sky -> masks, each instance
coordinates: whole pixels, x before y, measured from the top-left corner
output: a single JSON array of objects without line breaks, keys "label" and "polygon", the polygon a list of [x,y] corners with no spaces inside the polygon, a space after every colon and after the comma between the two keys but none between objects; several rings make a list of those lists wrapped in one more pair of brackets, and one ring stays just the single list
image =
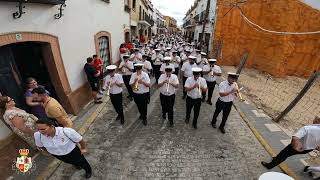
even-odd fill
[{"label": "sky", "polygon": [[151,0],[152,4],[164,15],[170,16],[176,19],[177,21],[177,23],[180,27],[183,23],[183,19],[186,13],[194,3],[194,0]]}]

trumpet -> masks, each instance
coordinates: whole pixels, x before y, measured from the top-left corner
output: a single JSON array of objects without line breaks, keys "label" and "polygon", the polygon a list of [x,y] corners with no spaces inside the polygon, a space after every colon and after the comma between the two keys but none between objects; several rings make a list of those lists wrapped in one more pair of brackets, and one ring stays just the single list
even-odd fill
[{"label": "trumpet", "polygon": [[169,94],[169,85],[170,87],[169,81],[171,76],[167,76],[168,83],[167,81],[166,86],[166,93]]},{"label": "trumpet", "polygon": [[201,85],[199,77],[197,80],[198,86],[198,91],[200,97],[202,94],[201,89]]},{"label": "trumpet", "polygon": [[112,79],[111,79],[108,85],[107,91],[106,94],[108,97],[110,95],[110,91]]},{"label": "trumpet", "polygon": [[140,80],[140,76],[138,76],[138,79],[135,83],[133,87],[133,91],[139,91],[139,85],[138,81]]},{"label": "trumpet", "polygon": [[210,76],[214,76],[213,71],[213,69],[211,69]]}]

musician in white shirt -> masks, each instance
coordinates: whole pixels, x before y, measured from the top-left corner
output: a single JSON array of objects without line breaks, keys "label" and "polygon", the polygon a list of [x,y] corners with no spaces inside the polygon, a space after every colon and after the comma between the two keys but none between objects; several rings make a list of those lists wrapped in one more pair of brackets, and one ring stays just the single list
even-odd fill
[{"label": "musician in white shirt", "polygon": [[131,102],[133,98],[133,93],[132,88],[129,83],[130,81],[131,76],[134,70],[134,66],[132,61],[129,60],[130,55],[124,55],[123,57],[123,61],[121,62],[119,66],[119,70],[121,70],[122,74],[122,76],[123,80],[128,92],[128,94],[127,99],[128,97]]},{"label": "musician in white shirt", "polygon": [[109,92],[110,98],[111,101],[118,115],[116,119],[116,120],[120,120],[121,125],[125,124],[124,123],[123,103],[122,94],[122,87],[124,83],[124,82],[121,75],[115,72],[115,71],[117,68],[117,66],[115,65],[110,65],[106,67],[108,74],[105,78],[105,83],[104,88]]},{"label": "musician in white shirt", "polygon": [[216,107],[212,120],[211,124],[213,128],[216,128],[216,124],[217,118],[221,111],[223,111],[223,114],[221,123],[219,127],[220,131],[224,134],[225,134],[225,128],[224,128],[229,115],[233,104],[234,99],[237,97],[238,87],[236,83],[237,80],[239,76],[239,74],[229,72],[228,75],[228,79],[224,81],[219,84],[219,93],[220,97],[218,99],[216,103]]},{"label": "musician in white shirt", "polygon": [[179,74],[179,67],[181,62],[181,58],[178,56],[177,55],[177,51],[172,51],[172,54],[171,61],[174,66],[175,70],[174,69],[174,74],[177,75]]},{"label": "musician in white shirt", "polygon": [[152,63],[153,61],[154,68],[153,68],[156,81],[157,84],[158,82],[158,80],[161,74],[160,70],[162,63],[163,59],[163,55],[161,54],[160,53],[160,49],[155,49],[155,51],[156,53],[152,55],[152,59],[151,57]]},{"label": "musician in white shirt", "polygon": [[193,67],[195,68],[192,68],[193,76],[188,78],[185,83],[184,87],[187,92],[186,107],[186,117],[185,121],[188,125],[190,118],[190,116],[192,108],[194,108],[193,125],[194,128],[197,129],[197,120],[199,115],[201,104],[202,94],[204,94],[207,90],[207,86],[206,82],[204,78],[200,77],[200,74],[203,70],[197,67]]},{"label": "musician in white shirt", "polygon": [[[183,80],[183,88],[188,77],[192,77],[193,76],[192,69],[193,67],[197,67],[196,62],[195,64],[196,57],[192,56],[188,56],[189,61],[187,61],[182,65],[181,72],[181,76]],[[184,88],[183,93],[183,99],[185,99],[187,94],[186,90]]]},{"label": "musician in white shirt", "polygon": [[160,98],[162,109],[163,119],[166,119],[168,112],[168,118],[171,128],[173,125],[173,109],[175,101],[175,95],[176,91],[179,86],[179,82],[178,77],[174,74],[172,74],[173,71],[171,66],[166,66],[165,69],[165,73],[160,76],[158,85],[160,89]]},{"label": "musician in white shirt", "polygon": [[134,52],[130,57],[130,62],[131,60],[134,64],[137,63],[137,62],[142,60],[142,54],[139,52],[140,50],[136,48],[135,47]]},{"label": "musician in white shirt", "polygon": [[160,68],[161,73],[164,74],[165,72],[165,67],[169,66],[170,67],[171,67],[174,72],[174,68],[175,69],[173,64],[171,62],[170,64],[171,58],[172,57],[166,57],[163,59],[163,63]]},{"label": "musician in white shirt", "polygon": [[[209,64],[204,65],[203,68],[203,76],[206,80],[208,88],[208,96],[207,103],[210,105],[212,105],[212,97],[213,93],[216,83],[216,81],[217,77],[221,76],[222,72],[220,67],[216,65],[215,64],[217,60],[215,59],[210,59],[208,60]],[[204,100],[206,96],[204,94]]]},{"label": "musician in white shirt", "polygon": [[134,94],[134,100],[138,108],[140,115],[139,119],[142,119],[144,125],[147,125],[147,115],[148,97],[148,93],[150,89],[151,84],[150,81],[148,74],[142,71],[143,65],[144,64],[135,64],[134,67],[135,65],[136,72],[132,74],[130,81],[130,86],[131,84]]},{"label": "musician in white shirt", "polygon": [[38,131],[34,133],[35,143],[39,150],[48,152],[49,153],[58,159],[66,163],[68,163],[85,170],[85,178],[89,179],[92,175],[92,169],[90,165],[84,156],[84,154],[88,152],[87,149],[86,144],[81,135],[73,129],[71,128],[55,127],[53,122],[49,119],[40,119],[35,122]]}]

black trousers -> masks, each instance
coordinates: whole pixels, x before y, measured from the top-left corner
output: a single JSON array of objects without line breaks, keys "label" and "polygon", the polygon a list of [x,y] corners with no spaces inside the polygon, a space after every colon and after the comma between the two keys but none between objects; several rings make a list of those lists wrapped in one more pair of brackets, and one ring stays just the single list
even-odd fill
[{"label": "black trousers", "polygon": [[161,74],[160,70],[161,66],[162,65],[154,65],[154,73],[156,81],[157,85],[158,84],[158,80]]},{"label": "black trousers", "polygon": [[124,122],[123,104],[122,101],[123,103],[122,97],[122,93],[116,94],[111,94],[110,92],[110,98],[113,105],[117,113],[120,118],[120,121],[122,125]]},{"label": "black trousers", "polygon": [[147,93],[141,94],[134,93],[134,100],[138,108],[140,115],[143,120],[146,120],[147,119],[147,115],[148,95]]},{"label": "black trousers", "polygon": [[[208,99],[206,100],[211,101],[213,93],[216,83],[216,81],[211,82],[207,81],[205,82],[207,82],[208,92]],[[205,97],[207,95],[204,95],[204,99]]]},{"label": "black trousers", "polygon": [[160,94],[160,98],[162,109],[163,116],[166,116],[167,112],[168,114],[168,120],[171,122],[173,122],[173,113],[174,115],[173,109],[175,101],[175,94],[174,94],[170,96],[164,95],[161,93]]},{"label": "black trousers", "polygon": [[269,167],[272,168],[278,165],[287,159],[288,157],[299,154],[306,154],[314,150],[305,150],[301,152],[299,152],[294,149],[293,148],[291,144],[290,144],[284,148],[277,156],[273,158],[273,160],[269,163],[268,164]]},{"label": "black trousers", "polygon": [[178,76],[179,72],[179,67],[176,67],[174,73],[174,74]]},{"label": "black trousers", "polygon": [[215,124],[217,120],[217,118],[221,111],[223,111],[223,115],[221,125],[220,123],[220,128],[224,128],[229,115],[233,104],[232,100],[231,102],[225,102],[221,101],[218,97],[218,99],[216,103],[216,108],[213,116],[212,123]]},{"label": "black trousers", "polygon": [[76,146],[69,154],[65,155],[53,155],[53,156],[62,161],[66,163],[68,163],[78,167],[80,167],[86,171],[86,173],[91,173],[92,171],[90,164],[88,162],[83,155],[82,155],[80,150],[78,146]]},{"label": "black trousers", "polygon": [[184,77],[183,75],[183,97],[186,97],[187,93],[184,87],[185,85],[185,83],[188,77]]},{"label": "black trousers", "polygon": [[190,115],[193,107],[194,111],[193,122],[194,127],[195,126],[197,125],[197,118],[198,120],[201,104],[201,98],[195,99],[190,98],[192,97],[187,96],[186,101],[186,119],[190,119]]},{"label": "black trousers", "polygon": [[129,84],[131,76],[132,75],[123,75],[123,80],[126,87],[128,91],[130,97],[133,97],[133,91],[131,85]]}]

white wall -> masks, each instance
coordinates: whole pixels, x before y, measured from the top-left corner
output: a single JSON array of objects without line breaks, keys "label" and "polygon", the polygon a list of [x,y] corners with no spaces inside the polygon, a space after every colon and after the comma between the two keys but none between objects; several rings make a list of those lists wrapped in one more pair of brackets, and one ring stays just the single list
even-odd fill
[{"label": "white wall", "polygon": [[320,10],[320,0],[300,0],[303,2],[316,9]]},{"label": "white wall", "polygon": [[[120,0],[113,0],[109,3],[106,3],[100,0],[67,0],[66,2],[67,6],[63,12],[64,16],[58,20],[54,19],[54,14],[58,13],[59,6],[36,4],[25,4],[26,8],[24,10],[25,12],[20,19],[13,19],[12,14],[13,12],[17,11],[16,3],[4,2],[0,2],[0,34],[21,31],[48,33],[57,36],[59,39],[60,47],[65,68],[70,85],[72,90],[75,90],[85,83],[86,79],[83,71],[83,67],[86,62],[86,58],[96,53],[95,47],[94,36],[97,33],[101,31],[107,31],[111,34],[112,56],[113,62],[117,61],[119,54],[118,49],[120,44],[124,42],[124,26],[130,29],[129,20],[129,13],[124,11],[124,1]],[[0,121],[0,140],[5,138],[10,132],[6,126]]]},{"label": "white wall", "polygon": [[118,48],[123,41],[124,43],[124,23],[129,29],[129,13],[124,11],[124,1],[113,0],[109,3],[106,3],[100,0],[68,0],[66,2],[67,6],[63,12],[64,16],[58,20],[54,19],[53,17],[58,11],[58,6],[35,4],[25,4],[26,8],[24,10],[26,13],[19,19],[13,19],[11,14],[17,10],[15,3],[0,2],[0,33],[6,33],[16,31],[21,31],[42,32],[58,36],[63,60],[72,91],[78,88],[86,81],[83,68],[87,57],[96,54],[94,40],[94,35],[100,31],[107,31],[111,33],[112,55],[113,62],[117,60],[119,55]]}]

